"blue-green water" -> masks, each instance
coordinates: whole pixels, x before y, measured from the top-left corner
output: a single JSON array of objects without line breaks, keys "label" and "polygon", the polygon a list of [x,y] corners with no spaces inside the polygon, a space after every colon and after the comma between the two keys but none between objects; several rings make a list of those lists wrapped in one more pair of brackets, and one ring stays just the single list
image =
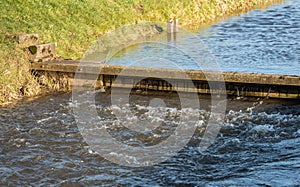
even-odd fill
[{"label": "blue-green water", "polygon": [[[211,69],[215,70],[215,67],[209,67],[209,61],[202,61],[203,54],[209,51],[219,65],[221,71],[231,71],[257,73],[276,74],[300,75],[300,13],[299,15],[300,3],[296,0],[288,0],[286,3],[272,6],[266,10],[255,10],[243,15],[224,20],[215,25],[200,29],[198,34],[189,37],[187,33],[184,42],[180,36],[177,43],[170,43],[171,46],[181,45],[185,46],[186,50],[195,55],[191,57],[195,57],[199,64],[197,64],[192,60],[190,55],[184,51],[179,51],[175,48],[157,43],[152,44],[146,43],[135,46],[133,50],[128,49],[118,54],[116,58],[111,59],[109,63],[114,64],[131,65],[134,61],[139,62],[144,59],[140,66],[155,67],[160,67],[162,63],[153,63],[162,59],[166,59],[172,62],[176,63],[177,67],[183,69]],[[175,67],[171,66],[163,64],[167,67]],[[186,38],[192,38],[190,41]]]},{"label": "blue-green water", "polygon": [[213,53],[222,68],[223,71],[236,71],[256,73],[286,74],[291,75],[300,75],[300,16],[299,12],[300,8],[300,3],[296,0],[290,0],[282,5],[275,5],[266,10],[256,10],[246,14],[226,20],[216,25],[212,26],[205,31],[200,31],[199,35]]}]

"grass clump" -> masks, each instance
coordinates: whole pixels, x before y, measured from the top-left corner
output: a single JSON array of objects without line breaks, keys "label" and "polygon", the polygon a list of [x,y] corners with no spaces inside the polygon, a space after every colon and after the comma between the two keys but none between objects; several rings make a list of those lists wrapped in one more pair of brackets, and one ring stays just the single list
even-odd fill
[{"label": "grass clump", "polygon": [[40,43],[57,42],[57,50],[58,54],[65,58],[71,58],[76,59],[81,58],[83,54],[91,43],[100,36],[125,24],[133,24],[141,21],[162,22],[175,17],[179,19],[181,25],[196,28],[213,22],[222,17],[244,12],[258,6],[265,6],[275,2],[281,2],[281,0],[193,0],[186,1],[174,0],[101,0],[64,0],[66,1],[54,0],[41,1],[35,0],[5,0],[1,2],[0,17],[0,91],[0,105],[12,99],[19,98],[20,95],[33,95],[39,93],[39,89],[37,84],[29,72],[29,66],[26,55],[22,48],[4,37],[8,35],[22,33],[37,33],[40,37]]}]

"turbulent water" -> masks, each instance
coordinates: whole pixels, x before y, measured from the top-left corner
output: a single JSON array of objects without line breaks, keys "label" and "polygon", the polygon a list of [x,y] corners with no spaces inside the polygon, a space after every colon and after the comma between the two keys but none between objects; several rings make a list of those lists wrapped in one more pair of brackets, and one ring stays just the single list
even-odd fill
[{"label": "turbulent water", "polygon": [[[75,104],[71,102],[70,94],[43,97],[32,101],[26,101],[14,108],[1,109],[0,115],[1,127],[0,181],[1,185],[27,185],[74,184],[91,185],[132,185],[136,186],[147,185],[206,185],[210,186],[231,185],[245,186],[254,185],[276,186],[300,184],[300,112],[299,105],[291,105],[257,102],[242,102],[230,101],[224,123],[220,124],[222,128],[214,144],[204,152],[200,153],[197,149],[205,127],[205,123],[198,125],[194,135],[189,143],[179,153],[160,164],[153,166],[132,168],[111,163],[95,153],[82,137],[77,127],[72,110]],[[125,130],[117,124],[111,127],[111,134],[121,142],[133,146],[141,146],[150,145],[158,141],[162,141],[169,135],[177,115],[181,110],[172,98],[165,98],[168,108],[160,108],[146,104],[149,98],[145,96],[136,96],[135,103],[137,107],[133,110],[137,112],[143,111],[147,118],[156,119],[164,124],[161,128],[150,134],[148,138],[143,134],[132,131]],[[110,106],[109,102],[110,96],[105,94],[100,94],[98,98],[97,110],[100,117],[105,117],[107,121],[114,116],[113,111],[117,110],[125,114],[127,110],[122,110],[122,106]],[[207,119],[209,112],[204,109],[193,109],[190,113],[201,113],[203,121]],[[206,100],[202,100],[203,105],[207,105]]]},{"label": "turbulent water", "polygon": [[[244,101],[228,100],[224,122],[218,124],[221,128],[213,144],[205,151],[199,153],[199,143],[203,140],[203,136],[210,113],[211,104],[209,99],[200,99],[200,108],[182,108],[180,102],[177,97],[160,96],[158,101],[164,100],[165,106],[156,105],[157,102],[151,102],[156,97],[142,96],[131,96],[131,112],[136,115],[130,116],[127,105],[111,105],[109,94],[97,93],[95,106],[91,103],[77,103],[71,100],[71,93],[46,96],[34,99],[21,101],[14,107],[0,109],[0,186],[78,186],[83,185],[100,186],[252,186],[296,186],[300,184],[300,104],[280,101],[275,103],[263,100],[251,101]],[[276,5],[267,10],[257,10],[241,16],[227,20],[209,28],[209,32],[199,34],[214,53],[223,69],[235,71],[237,66],[243,71],[270,73],[299,74],[299,11],[300,1],[287,1],[287,4]],[[80,132],[81,127],[76,119],[73,109],[82,107],[94,108],[98,115],[90,120],[96,128],[106,126],[110,135],[123,144],[135,147],[147,147],[166,140],[172,134],[180,122],[179,116],[183,113],[185,119],[193,119],[194,114],[200,115],[199,121],[187,125],[195,125],[195,132],[186,146],[177,153],[156,165],[144,167],[130,167],[118,165],[103,158],[87,143]],[[157,124],[155,130],[151,131],[152,126],[145,132],[130,130],[121,125],[124,120],[134,124],[139,117],[146,123]],[[123,162],[131,162],[134,157],[123,157]],[[103,137],[98,136],[97,141],[101,142]],[[116,118],[117,114],[123,118]]]}]

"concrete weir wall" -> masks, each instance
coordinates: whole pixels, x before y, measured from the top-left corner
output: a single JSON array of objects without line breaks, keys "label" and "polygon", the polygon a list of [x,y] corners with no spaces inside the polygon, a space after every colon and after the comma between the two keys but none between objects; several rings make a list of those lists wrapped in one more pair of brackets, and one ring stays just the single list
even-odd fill
[{"label": "concrete weir wall", "polygon": [[[80,63],[79,61],[67,60],[58,60],[60,61],[36,62],[32,63],[31,68],[37,76],[49,78],[55,83],[59,84],[66,89],[71,89],[73,82],[75,72],[82,75],[83,79],[93,79],[93,77],[98,77],[97,84],[92,86],[104,89],[108,92],[112,87],[121,88],[125,88],[140,91],[150,91],[171,92],[175,91],[186,92],[197,92],[200,94],[226,94],[235,97],[252,97],[271,98],[294,99],[300,100],[300,76],[261,74],[242,73],[232,72],[205,72],[198,70],[186,70],[146,68],[142,67],[127,67],[121,66],[87,62],[88,63]],[[221,77],[225,80],[218,80],[207,81],[207,74],[216,75],[216,77]],[[213,83],[215,85],[219,83],[225,85],[226,89],[210,88]]]}]

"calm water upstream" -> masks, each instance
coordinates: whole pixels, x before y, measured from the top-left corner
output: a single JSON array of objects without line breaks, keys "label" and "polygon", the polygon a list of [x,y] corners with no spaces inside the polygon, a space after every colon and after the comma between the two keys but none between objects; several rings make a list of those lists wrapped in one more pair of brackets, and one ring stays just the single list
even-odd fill
[{"label": "calm water upstream", "polygon": [[[197,35],[207,47],[215,58],[216,62],[220,65],[220,70],[225,71],[231,71],[257,73],[300,75],[300,8],[300,4],[298,0],[289,0],[284,4],[271,6],[268,10],[256,10],[240,16],[227,19],[215,25],[201,29]],[[179,68],[184,69],[215,69],[205,64],[201,64],[201,56],[196,60],[200,60],[200,67],[194,63],[191,59],[186,57],[186,54],[176,53],[176,49],[173,50],[167,49],[158,44],[148,45],[150,44],[143,44],[121,53],[118,57],[113,59],[108,63],[115,64],[131,65],[132,61],[138,61],[146,56],[150,58],[166,58],[176,63]],[[182,45],[188,45],[189,50],[195,50],[199,55],[199,44],[193,39]],[[153,63],[149,62],[149,63],[138,64],[140,65],[153,67]]]},{"label": "calm water upstream", "polygon": [[[212,146],[203,153],[198,153],[198,146],[205,128],[205,122],[210,114],[209,109],[210,102],[206,99],[200,99],[201,107],[197,109],[190,109],[190,113],[186,114],[187,119],[196,112],[201,114],[203,123],[198,125],[194,135],[186,146],[177,154],[158,165],[147,167],[138,167],[134,168],[122,166],[109,162],[94,152],[82,137],[77,127],[72,108],[82,106],[72,102],[70,93],[40,97],[35,99],[20,101],[14,108],[0,108],[0,186],[59,186],[78,186],[83,185],[100,186],[212,186],[300,186],[300,103],[278,103],[229,101],[224,123],[220,124],[221,130]],[[260,72],[265,73],[299,74],[300,2],[290,0],[285,4],[272,6],[267,10],[258,10],[225,21],[201,31],[199,35],[212,51],[223,70],[234,71]],[[135,146],[147,146],[163,140],[171,134],[177,119],[178,114],[182,112],[178,99],[160,96],[166,102],[166,107],[149,106],[149,101],[155,97],[148,96],[132,96],[133,111],[149,120],[157,120],[164,124],[153,132],[147,133],[139,133],[125,129],[117,123],[110,126],[110,134],[124,144]],[[110,106],[110,96],[103,93],[96,93],[96,107],[99,117],[91,120],[97,123],[115,121],[113,111],[127,113],[123,106]],[[186,69],[193,69],[192,65],[186,64]]]}]

